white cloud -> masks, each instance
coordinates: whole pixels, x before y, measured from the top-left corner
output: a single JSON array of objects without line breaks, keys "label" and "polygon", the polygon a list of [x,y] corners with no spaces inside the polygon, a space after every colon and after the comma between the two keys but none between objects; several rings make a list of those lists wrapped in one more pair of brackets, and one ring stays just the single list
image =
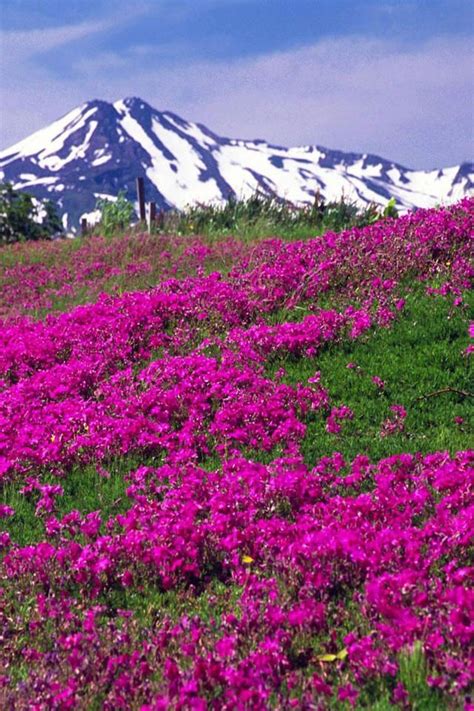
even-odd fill
[{"label": "white cloud", "polygon": [[70,25],[23,31],[3,31],[0,36],[0,45],[2,49],[2,63],[12,64],[16,62],[23,61],[36,55],[68,44],[72,42],[106,30],[117,23],[108,21],[100,22],[86,22]]},{"label": "white cloud", "polygon": [[155,7],[148,0],[136,1],[131,9],[127,0],[115,0],[115,13],[110,16],[82,22],[49,27],[41,27],[25,30],[0,30],[1,65],[10,65],[72,43],[78,40],[90,37],[124,25],[129,21],[147,13]]},{"label": "white cloud", "polygon": [[210,121],[215,131],[224,130],[231,135],[262,136],[282,143],[318,143],[340,148],[376,152],[415,166],[421,162],[439,164],[450,160],[450,155],[466,159],[472,151],[472,116],[470,68],[472,59],[469,43],[436,41],[412,51],[361,38],[356,40],[330,40],[292,52],[280,53],[222,68],[212,75],[203,68],[192,71],[185,82],[176,77],[178,84],[192,88],[195,115]]},{"label": "white cloud", "polygon": [[74,82],[54,78],[37,65],[28,82],[24,73],[21,83],[8,77],[4,93],[11,119],[6,126],[3,147],[51,121],[83,101],[93,98],[111,100],[130,95],[139,95],[157,108],[172,110],[191,120],[201,121],[219,134],[239,137],[262,138],[285,145],[315,143],[341,149],[374,152],[413,167],[442,166],[469,159],[472,152],[471,49],[468,40],[439,38],[415,47],[408,48],[370,38],[331,38],[299,49],[232,61],[185,63],[163,64],[159,48],[142,46],[127,52],[127,61],[123,62],[123,53],[92,54],[75,66]]}]

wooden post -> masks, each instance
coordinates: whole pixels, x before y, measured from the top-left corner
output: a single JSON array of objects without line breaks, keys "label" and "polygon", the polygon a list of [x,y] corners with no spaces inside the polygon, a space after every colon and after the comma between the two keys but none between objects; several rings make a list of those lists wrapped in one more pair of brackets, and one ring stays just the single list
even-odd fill
[{"label": "wooden post", "polygon": [[152,225],[153,225],[156,219],[156,203],[152,201],[148,204],[148,232],[151,233],[152,229]]},{"label": "wooden post", "polygon": [[139,205],[139,216],[140,222],[145,222],[146,220],[145,200],[144,181],[143,177],[137,177],[136,181],[137,197]]},{"label": "wooden post", "polygon": [[87,220],[86,218],[81,218],[81,236],[86,236],[88,227]]},{"label": "wooden post", "polygon": [[314,203],[314,208],[317,212],[320,218],[324,215],[325,206],[325,203],[324,199],[321,195],[319,188],[318,188],[315,194]]}]

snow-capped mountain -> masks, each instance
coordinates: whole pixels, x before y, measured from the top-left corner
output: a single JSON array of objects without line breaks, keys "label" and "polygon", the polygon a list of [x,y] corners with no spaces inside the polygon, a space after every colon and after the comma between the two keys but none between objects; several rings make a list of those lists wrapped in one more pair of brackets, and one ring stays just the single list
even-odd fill
[{"label": "snow-capped mountain", "polygon": [[343,152],[316,146],[287,148],[270,144],[263,140],[240,140],[220,137],[201,124],[189,122],[168,111],[158,111],[139,98],[129,98],[112,103],[96,100],[78,107],[50,125],[0,153],[0,182],[8,181],[42,199],[48,198],[56,202],[63,217],[64,226],[70,228],[77,225],[82,214],[93,212],[98,198],[115,196],[124,189],[128,198],[135,201],[135,180],[139,175],[145,178],[146,199],[155,201],[159,209],[180,208],[196,202],[203,203],[225,200],[231,195],[246,197],[258,190],[275,194],[296,204],[312,202],[317,191],[327,200],[338,199],[342,194],[363,204],[373,202],[384,205],[393,196],[402,210],[453,202],[474,191],[474,167],[472,163],[429,171],[412,170],[375,155]]}]

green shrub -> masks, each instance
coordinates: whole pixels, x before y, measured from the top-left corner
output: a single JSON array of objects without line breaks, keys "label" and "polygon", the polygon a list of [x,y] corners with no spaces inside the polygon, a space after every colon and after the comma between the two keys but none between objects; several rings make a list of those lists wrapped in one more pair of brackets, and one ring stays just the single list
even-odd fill
[{"label": "green shrub", "polygon": [[101,210],[101,219],[99,229],[105,236],[111,236],[116,232],[124,229],[128,227],[134,214],[134,207],[132,203],[126,199],[124,191],[120,191],[115,201],[104,199],[99,199],[96,204],[96,209]]},{"label": "green shrub", "polygon": [[383,212],[383,216],[386,217],[398,217],[398,212],[396,208],[396,202],[395,198],[392,197],[388,202]]},{"label": "green shrub", "polygon": [[19,241],[45,239],[54,234],[62,232],[62,226],[54,205],[50,200],[42,202],[34,200],[33,196],[25,192],[14,189],[11,183],[0,184],[0,243],[11,243]]},{"label": "green shrub", "polygon": [[298,238],[322,233],[329,230],[339,231],[353,227],[363,227],[385,217],[396,217],[395,201],[391,200],[383,211],[373,203],[366,207],[362,207],[342,196],[340,200],[326,203],[317,195],[312,205],[297,206],[276,196],[257,192],[246,199],[238,199],[232,195],[224,204],[192,205],[181,211],[171,211],[164,214],[160,223],[159,230],[168,233],[218,235],[224,233],[250,238],[275,234],[284,237]]}]

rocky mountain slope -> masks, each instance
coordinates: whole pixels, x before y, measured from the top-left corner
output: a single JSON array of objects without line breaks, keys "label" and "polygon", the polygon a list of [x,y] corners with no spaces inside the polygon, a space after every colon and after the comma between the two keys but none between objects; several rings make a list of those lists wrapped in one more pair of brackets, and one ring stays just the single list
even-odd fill
[{"label": "rocky mountain slope", "polygon": [[168,111],[158,111],[139,98],[129,98],[112,103],[98,100],[85,103],[45,128],[0,153],[0,181],[11,181],[16,188],[27,190],[39,199],[49,198],[57,203],[67,230],[76,227],[83,213],[92,217],[98,197],[115,197],[122,188],[130,200],[135,200],[135,177],[145,177],[146,199],[156,201],[158,209],[181,208],[192,203],[205,203],[227,199],[231,195],[245,197],[258,190],[279,196],[297,204],[312,202],[317,191],[327,200],[340,198],[342,194],[363,204],[373,202],[384,204],[393,196],[402,210],[456,201],[474,190],[474,167],[472,162],[431,171],[412,170],[375,155],[345,152],[317,146],[283,147],[270,144],[263,140],[243,140],[220,137],[201,124],[187,121]]}]

